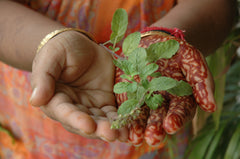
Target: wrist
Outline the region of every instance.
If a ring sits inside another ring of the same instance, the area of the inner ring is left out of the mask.
[[[89,33],[81,29],[73,28],[61,28],[63,29],[58,29],[54,31],[53,31],[48,34],[43,38],[38,46],[36,53],[38,53],[45,44],[49,42],[48,41],[65,32],[71,31],[75,31],[82,34],[91,40],[95,42],[96,42],[95,38]]]

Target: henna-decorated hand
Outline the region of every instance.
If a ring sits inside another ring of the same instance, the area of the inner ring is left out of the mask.
[[[163,140],[167,134],[174,134],[188,122],[192,120],[195,114],[197,106],[198,104],[204,111],[211,112],[215,112],[216,106],[213,94],[214,90],[214,85],[212,77],[204,58],[200,52],[195,48],[189,44],[185,41],[175,37],[164,34],[158,35],[153,35],[142,38],[139,46],[146,48],[152,44],[158,42],[166,41],[172,39],[177,40],[180,45],[178,52],[170,59],[161,59],[157,61],[159,68],[158,72],[165,76],[173,78],[177,80],[183,80],[188,82],[192,86],[193,90],[193,95],[189,96],[175,96],[170,94],[166,92],[160,92],[165,99],[161,106],[156,110],[150,110],[146,105],[141,108],[141,113],[138,119],[133,122],[129,127],[129,142],[136,146],[140,145],[144,139],[151,146],[156,146],[160,144]],[[127,98],[126,92],[122,94],[117,94],[117,99],[118,105],[121,105]],[[117,67],[116,78],[116,83],[124,80],[120,78],[122,71]]]

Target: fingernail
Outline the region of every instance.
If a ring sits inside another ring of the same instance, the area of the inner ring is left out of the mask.
[[[104,137],[100,136],[101,140],[108,142],[110,142]]]
[[[133,144],[134,147],[139,147],[143,144],[141,143],[139,144]]]
[[[108,142],[114,142],[116,140],[114,139],[107,139],[106,137],[100,136],[101,140]]]
[[[36,106],[32,103],[32,101],[35,97],[37,92],[37,90],[38,89],[34,88],[30,98],[29,101],[32,106]]]

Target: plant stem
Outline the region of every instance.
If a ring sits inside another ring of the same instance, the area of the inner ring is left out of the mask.
[[[109,42],[110,44],[110,40],[107,41],[101,45],[105,45],[104,46],[108,44]]]
[[[117,59],[115,57],[119,58],[118,59],[124,60],[126,59],[122,57],[116,54],[116,53],[109,49],[105,46],[103,45],[105,44],[98,44],[101,46],[110,53],[112,54],[114,59]]]
[[[116,35],[115,40],[113,44],[113,49],[114,51],[116,46],[118,35],[117,37]]]
[[[148,91],[146,91],[140,99],[137,105],[135,106],[139,108],[143,105],[140,104],[143,102]]]
[[[111,127],[111,129],[117,129],[123,127],[129,123],[133,120],[134,120],[139,116],[141,109],[139,109],[143,106],[142,102],[143,103],[145,99],[145,95],[146,96],[148,91],[146,91],[142,96],[139,101],[135,107],[131,112],[127,114],[122,116],[123,115],[119,115],[117,119],[116,120],[112,122]]]

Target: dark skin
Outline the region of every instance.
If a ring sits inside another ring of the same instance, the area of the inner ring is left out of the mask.
[[[123,141],[127,141],[128,135],[128,129],[124,128],[119,130],[114,130],[110,129],[109,117],[116,116],[115,98],[112,91],[115,74],[111,56],[101,47],[89,39],[84,35],[75,31],[68,31],[60,34],[51,40],[36,54],[36,49],[42,39],[49,33],[57,29],[64,28],[64,26],[41,15],[17,3],[6,0],[0,0],[0,15],[9,15],[7,16],[0,16],[0,60],[5,63],[17,68],[29,71],[32,71],[32,84],[33,92],[31,100],[31,105],[41,107],[44,113],[54,120],[58,121],[69,131],[90,138],[99,138],[109,141],[119,140]],[[194,0],[186,0],[181,2],[164,17],[152,25],[173,28],[174,27],[185,30],[186,40],[201,50],[205,56],[213,52],[220,44],[231,29],[234,19],[234,0],[204,0],[200,1]]]

